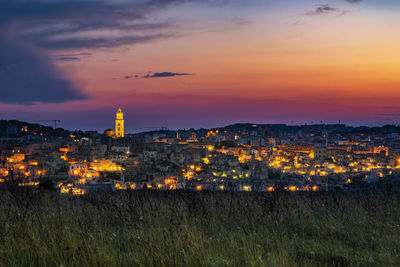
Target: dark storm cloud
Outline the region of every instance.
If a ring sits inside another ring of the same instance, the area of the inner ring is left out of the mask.
[[[146,42],[175,36],[175,34],[166,30],[173,27],[169,21],[156,22],[148,20],[148,15],[152,12],[171,6],[193,1],[189,0],[89,0],[12,0],[0,1],[0,85],[0,102],[7,103],[32,104],[39,102],[47,102],[58,103],[86,98],[63,74],[52,62],[52,60],[70,61],[78,61],[90,54],[70,53],[50,58],[42,49],[62,50],[71,49],[75,51],[79,49],[89,50],[99,48],[107,48]],[[27,44],[23,46],[19,44]]]
[[[74,100],[86,99],[86,96],[77,89],[71,82],[64,78],[62,73],[58,71],[54,64],[35,49],[29,46],[21,45],[20,42],[7,40],[0,40],[0,80],[1,84],[0,95],[0,102],[6,103],[29,104],[33,104],[38,102],[49,103],[59,103]]]
[[[347,13],[348,11],[333,7],[329,5],[318,5],[314,10],[307,12],[304,15],[310,16],[317,15],[336,14],[343,15]]]
[[[95,20],[102,17],[102,21],[111,21],[116,18],[120,19],[125,18],[143,18],[146,13],[168,6],[189,2],[189,0],[127,0],[123,1],[107,0],[55,0],[51,1],[41,0],[33,0],[29,1],[23,0],[8,0],[2,2],[2,8],[0,11],[0,20],[5,21],[13,19],[40,20],[46,20],[57,19],[57,21],[78,19],[79,20]]]
[[[161,22],[147,21],[148,14],[154,11],[171,6],[189,2],[202,2],[202,0],[125,0],[116,1],[106,0],[94,0],[90,1],[84,0],[69,1],[63,0],[48,1],[38,0],[27,1],[17,0],[2,3],[0,11],[0,25],[17,21],[20,27],[17,32],[41,47],[57,49],[95,48],[102,47],[112,47],[138,43],[161,38],[171,37],[172,33],[166,33],[165,28],[172,27],[171,22],[165,21]],[[112,35],[109,31],[119,31],[119,37]]]

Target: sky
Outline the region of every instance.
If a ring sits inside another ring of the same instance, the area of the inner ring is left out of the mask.
[[[172,129],[214,127],[243,122],[301,124],[342,122],[351,125],[371,125],[400,124],[400,1],[394,0],[167,0],[0,0],[0,119],[14,119],[51,125],[40,120],[61,119],[59,126],[69,129],[94,130],[102,131],[114,127],[115,113],[120,105],[124,112],[126,132],[137,132],[166,127]]]

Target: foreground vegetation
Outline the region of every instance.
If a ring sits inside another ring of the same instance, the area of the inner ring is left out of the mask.
[[[108,193],[95,193],[79,197],[68,197],[41,190],[10,189],[1,191],[0,201],[0,265],[9,266],[136,266],[299,266],[346,266],[350,265],[369,266],[400,266],[400,196],[382,193],[371,193],[360,196],[325,193],[296,194],[280,193],[253,193],[169,192],[139,191]]]

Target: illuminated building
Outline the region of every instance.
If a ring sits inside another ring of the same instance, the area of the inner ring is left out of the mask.
[[[245,186],[243,186],[242,189],[244,191],[248,191],[246,192],[251,191],[252,191],[252,190],[251,186],[247,185]]]
[[[265,189],[269,192],[274,192],[275,190],[276,189],[272,186],[269,186]]]
[[[122,108],[119,108],[116,114],[115,127],[115,136],[118,138],[124,137],[124,124],[123,113],[121,109]]]
[[[108,136],[109,137],[113,137],[115,135],[115,131],[111,129],[106,129],[104,132],[104,134]]]
[[[294,186],[292,185],[288,187],[288,191],[295,192],[293,191],[298,191],[298,190],[297,186]]]

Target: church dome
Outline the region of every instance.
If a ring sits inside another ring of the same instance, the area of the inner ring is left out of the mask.
[[[106,129],[104,132],[104,134],[110,137],[114,136],[115,134],[114,130],[110,129]]]

